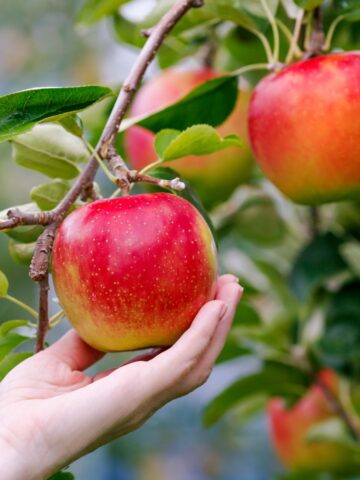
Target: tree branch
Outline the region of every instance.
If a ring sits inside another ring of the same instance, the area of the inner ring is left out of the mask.
[[[320,5],[314,11],[314,28],[311,34],[309,47],[307,51],[304,56],[305,59],[311,58],[319,55],[323,52],[323,48],[325,43],[325,37],[323,25],[323,15],[322,10]]]
[[[344,423],[347,427],[350,433],[354,440],[360,441],[360,433],[353,424],[351,417],[348,414],[346,410],[341,403],[334,392],[332,390],[326,383],[319,378],[317,378],[316,383],[318,385],[322,392],[330,407],[333,411]]]
[[[116,152],[113,145],[121,123],[136,91],[146,71],[167,35],[188,10],[202,6],[205,0],[179,0],[162,18],[157,25],[150,30],[148,39],[134,65],[121,90],[93,154],[87,165],[70,190],[62,200],[52,211],[36,213],[24,213],[17,210],[10,210],[8,214],[9,220],[0,223],[0,230],[14,228],[20,225],[34,225],[38,224],[48,226],[38,239],[30,268],[30,275],[32,279],[40,283],[40,298],[39,325],[36,350],[42,350],[48,325],[48,265],[57,227],[76,200],[81,195],[85,195],[93,181],[99,166],[97,156],[104,160],[108,160],[111,168],[116,175],[123,193],[127,193],[130,188],[130,172],[121,158]],[[177,178],[172,181],[162,181],[136,172],[133,176],[133,181],[150,181],[150,183],[173,182],[174,188],[181,186]]]

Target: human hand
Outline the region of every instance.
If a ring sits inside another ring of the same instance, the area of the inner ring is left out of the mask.
[[[2,458],[2,479],[7,480],[37,480],[44,479],[81,456],[114,439],[139,427],[157,410],[169,401],[186,394],[203,384],[209,376],[213,365],[225,342],[242,290],[233,275],[224,275],[218,279],[216,300],[209,302],[202,307],[191,326],[173,346],[165,351],[158,349],[138,357],[119,368],[103,372],[93,378],[82,372],[104,355],[87,345],[72,330],[49,348],[25,361],[10,372],[0,384],[0,450]]]

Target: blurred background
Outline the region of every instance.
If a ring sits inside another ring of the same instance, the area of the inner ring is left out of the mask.
[[[70,467],[78,480],[96,479],[101,480],[236,480],[265,480],[275,477],[282,472],[269,443],[266,419],[260,414],[243,426],[236,420],[237,412],[227,417],[214,427],[205,430],[201,423],[202,411],[205,405],[232,380],[256,367],[256,359],[247,358],[216,367],[208,383],[196,392],[169,405],[155,415],[143,428],[80,460]],[[80,0],[33,0],[26,2],[19,0],[0,0],[0,95],[35,86],[61,86],[100,83],[116,88],[125,77],[136,55],[136,50],[116,43],[111,27],[106,21],[87,29],[74,28],[74,18],[81,5]],[[28,202],[28,193],[31,187],[44,180],[41,175],[21,168],[10,160],[10,145],[3,142],[0,146],[0,211],[9,206]],[[35,307],[37,302],[35,289],[27,274],[27,267],[15,264],[8,255],[7,237],[0,235],[0,269],[6,273],[17,296]],[[130,19],[145,14],[154,6],[152,0],[138,0],[135,7],[127,8],[126,13]],[[1,302],[0,321],[19,317],[19,311],[10,304]],[[97,368],[107,368],[122,361],[122,355],[108,355]],[[55,332],[51,332],[50,341],[54,341],[54,333],[59,336],[69,327],[64,322]],[[156,68],[156,62],[147,74],[152,74]]]

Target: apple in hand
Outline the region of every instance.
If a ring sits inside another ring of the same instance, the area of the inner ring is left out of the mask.
[[[254,155],[265,174],[285,195],[295,202],[312,205],[335,201],[360,199],[360,52],[349,52],[332,54],[298,62],[264,78],[254,90],[249,107],[249,131],[252,148]]]
[[[54,245],[52,260],[52,268],[55,287],[60,302],[69,320],[84,341],[96,349],[103,351],[132,350],[155,346],[167,346],[173,344],[188,327],[203,304],[214,297],[217,272],[217,264],[215,244],[208,226],[199,212],[187,201],[175,195],[163,193],[130,196],[93,202],[76,210],[66,218],[59,228]]]
[[[319,386],[314,385],[300,401],[290,408],[286,408],[284,401],[279,398],[271,399],[268,405],[268,411],[272,441],[275,448],[283,464],[291,470],[313,472],[344,473],[360,472],[360,463],[356,463],[352,450],[342,445],[329,441],[307,442],[307,435],[312,427],[336,416]],[[321,381],[336,393],[338,389],[338,379],[332,370],[323,370],[320,374]]]
[[[247,141],[248,136],[247,127],[247,112],[250,93],[245,91],[240,91],[236,107],[226,121],[217,129],[220,135],[237,134],[245,141],[244,147],[232,147],[209,155],[199,156],[190,156],[165,163],[164,166],[169,166],[178,172],[180,176],[190,181],[197,190],[206,206],[211,207],[220,202],[226,200],[236,187],[249,179],[253,166],[253,161]],[[131,110],[131,116],[148,114],[161,109],[179,100],[199,85],[218,76],[214,69],[204,68],[199,70],[185,71],[169,69],[145,84],[140,90],[136,97]],[[127,132],[125,138],[125,146],[130,162],[134,168],[139,170],[156,161],[157,157],[154,147],[154,134],[141,127],[133,126]]]

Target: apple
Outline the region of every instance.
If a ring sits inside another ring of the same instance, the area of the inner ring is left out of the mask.
[[[187,201],[175,195],[164,193],[154,193],[97,201],[80,208],[69,215],[60,226],[55,240],[52,258],[52,269],[55,288],[60,302],[70,322],[85,342],[101,351],[124,351],[156,346],[167,346],[173,344],[188,327],[203,304],[214,297],[217,272],[217,264],[215,244],[207,223],[196,209]]]
[[[279,398],[271,399],[268,405],[268,411],[272,441],[283,464],[292,470],[313,472],[346,473],[353,471],[359,471],[360,467],[353,457],[353,451],[343,445],[323,441],[308,443],[306,437],[312,426],[336,416],[320,388],[314,385],[302,399],[292,407],[286,408],[284,401]],[[338,379],[332,370],[323,370],[320,374],[321,378],[335,393],[338,389]]]
[[[360,199],[360,52],[349,52],[332,54],[298,62],[266,77],[258,84],[252,95],[249,110],[249,132],[253,153],[264,173],[284,194],[297,203],[313,205],[342,200]]]
[[[218,132],[223,136],[236,133],[245,141],[244,147],[234,147],[205,156],[190,156],[162,164],[174,169],[185,179],[189,180],[197,190],[205,205],[210,207],[227,199],[236,187],[249,179],[253,166],[253,161],[247,141],[247,110],[250,97],[250,93],[246,91],[241,91],[236,105],[233,111],[226,121],[218,128]],[[179,100],[196,87],[205,82],[219,75],[213,69],[204,68],[199,70],[185,71],[169,69],[145,84],[140,90],[134,101],[131,111],[132,116],[144,115],[163,108]],[[129,161],[135,169],[139,170],[156,161],[157,157],[154,148],[154,134],[140,127],[135,126],[129,129],[125,137],[125,146]]]

